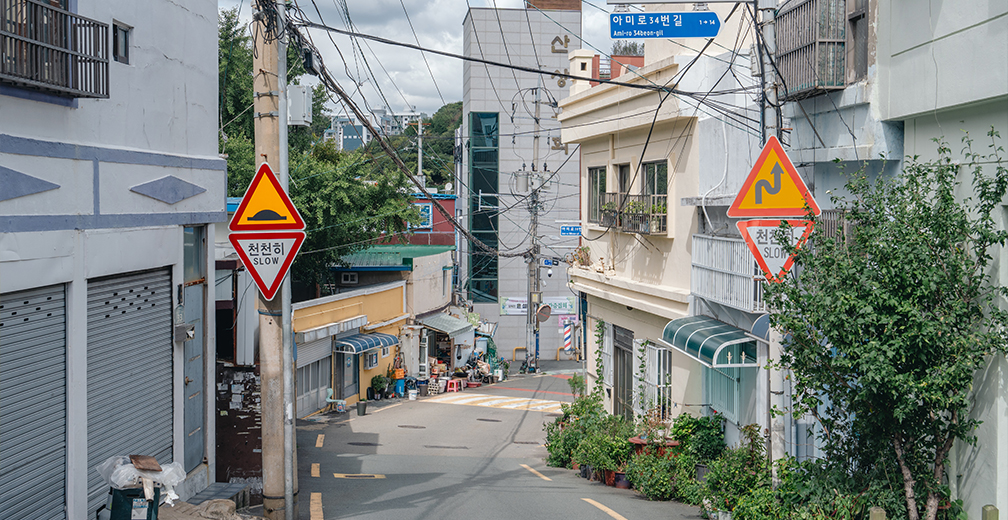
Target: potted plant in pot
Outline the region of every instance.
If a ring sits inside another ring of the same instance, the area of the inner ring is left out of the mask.
[[[384,376],[379,374],[372,377],[371,382],[371,386],[376,397],[384,395],[389,383],[389,379]]]

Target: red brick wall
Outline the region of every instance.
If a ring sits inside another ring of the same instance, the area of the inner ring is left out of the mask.
[[[534,7],[543,10],[581,10],[581,0],[526,0],[526,8],[530,8]]]

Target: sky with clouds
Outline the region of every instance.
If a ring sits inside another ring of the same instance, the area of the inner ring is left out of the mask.
[[[362,79],[354,101],[360,103],[362,95],[371,109],[385,106],[379,89],[395,113],[409,112],[413,106],[419,112],[432,114],[446,102],[460,101],[462,97],[462,60],[425,53],[431,73],[419,51],[372,42],[362,44],[364,57],[377,79],[377,85],[370,79],[359,55],[356,60],[350,38],[332,33],[332,40],[323,32],[312,30],[311,35],[331,73],[348,92],[357,89],[355,79]],[[408,13],[421,46],[461,54],[463,50],[462,23],[469,7],[523,8],[525,0],[347,0],[350,17],[359,32],[409,43],[416,43],[404,10]],[[582,38],[596,48],[608,51],[611,47],[606,11],[612,11],[603,0],[584,1],[582,8]],[[347,29],[337,0],[295,0],[312,21],[321,21],[330,26]],[[219,9],[229,9],[240,6],[242,19],[249,23],[252,11],[250,0],[218,0]],[[339,51],[346,60],[346,67]]]

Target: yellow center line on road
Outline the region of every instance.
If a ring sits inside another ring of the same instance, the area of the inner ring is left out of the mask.
[[[310,498],[310,520],[324,520],[323,512],[322,507],[322,494],[312,492]]]
[[[381,408],[377,408],[372,411],[371,413],[376,413],[381,411],[399,406],[403,404],[404,403],[399,403]]]
[[[311,477],[320,477],[320,464],[318,463],[313,463],[311,466]]]
[[[582,500],[594,506],[607,514],[611,517],[617,520],[627,520],[627,519],[613,510],[606,506],[596,501],[589,498],[582,498]]]
[[[536,475],[544,480],[548,481],[552,481],[553,480],[548,477],[547,477],[538,471],[525,464],[520,464],[520,465],[532,473]]]
[[[323,434],[318,434],[315,447],[318,448],[322,448],[323,446],[325,435]]]

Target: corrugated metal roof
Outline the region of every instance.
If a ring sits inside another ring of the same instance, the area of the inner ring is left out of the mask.
[[[445,333],[452,337],[472,331],[473,327],[468,321],[445,314],[437,314],[427,317],[418,319],[419,322],[426,327]]]

